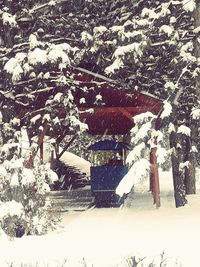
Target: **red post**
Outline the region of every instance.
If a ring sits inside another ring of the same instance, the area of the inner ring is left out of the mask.
[[[43,145],[43,142],[45,134],[46,134],[49,128],[49,126],[46,121],[43,126],[43,130],[39,133],[37,142],[38,146],[39,149],[40,147],[40,150]],[[24,166],[27,168],[33,168],[34,166],[34,159],[37,154],[38,150],[37,148],[33,153],[32,152],[28,160],[28,161],[25,162]],[[40,157],[41,155],[41,150],[40,152]],[[43,147],[42,149],[43,150]],[[43,155],[43,152],[42,153]]]
[[[40,159],[43,164],[44,156],[44,144],[43,141],[40,145]]]
[[[160,206],[160,193],[159,176],[158,169],[157,158],[156,153],[157,149],[156,147],[152,147],[150,153],[150,162],[151,166],[150,181],[150,185],[152,188],[153,197],[154,201],[154,204],[156,204],[156,208],[159,208]]]

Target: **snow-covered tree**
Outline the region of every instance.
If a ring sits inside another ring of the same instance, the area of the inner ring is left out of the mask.
[[[199,60],[195,53],[196,38],[198,38],[198,27],[195,26],[193,14],[196,8],[196,2],[192,0],[190,1],[164,1],[138,1],[137,13],[127,13],[127,16],[124,20],[122,14],[119,14],[118,20],[115,25],[105,27],[96,27],[93,32],[87,45],[87,54],[92,52],[96,55],[102,50],[104,52],[98,57],[99,61],[104,63],[106,73],[117,79],[121,79],[122,84],[125,84],[134,90],[149,92],[160,97],[162,99],[167,99],[171,105],[173,111],[168,119],[164,119],[162,124],[173,125],[170,139],[170,143],[172,151],[172,164],[175,192],[176,207],[186,204],[185,194],[195,193],[195,176],[194,172],[195,160],[195,128],[196,123],[192,115],[193,111],[199,107],[197,90],[196,89],[196,79],[199,75]],[[125,0],[120,10],[133,11],[132,1],[128,4]]]
[[[113,5],[108,6],[108,13],[113,15],[112,19],[101,25],[96,26],[83,34],[82,38],[86,46],[84,50],[85,54],[92,58],[98,58],[98,63],[104,70],[106,74],[116,79],[126,86],[133,90],[149,92],[163,99],[168,100],[172,107],[172,111],[169,117],[163,120],[162,125],[169,125],[170,134],[170,142],[172,154],[172,164],[174,183],[176,206],[181,206],[186,203],[185,194],[195,193],[195,169],[197,126],[197,117],[193,116],[194,112],[197,114],[199,106],[198,100],[199,96],[198,88],[196,85],[199,75],[199,21],[196,1],[192,0],[177,1],[167,0],[165,1],[126,1],[113,1]]]
[[[0,14],[1,32],[0,36],[1,40],[0,47],[1,57],[0,61],[1,67],[1,154],[1,171],[0,175],[1,179],[0,183],[1,187],[0,202],[0,225],[7,234],[11,236],[21,236],[24,234],[42,234],[55,224],[56,216],[51,213],[51,204],[47,198],[47,194],[50,189],[49,185],[55,180],[56,176],[52,171],[49,164],[43,164],[39,161],[33,161],[38,149],[40,142],[40,136],[46,128],[50,134],[55,131],[59,131],[63,125],[77,131],[85,129],[85,125],[79,121],[73,94],[77,85],[70,72],[64,74],[63,69],[72,64],[71,61],[75,60],[77,48],[70,45],[63,39],[57,41],[57,23],[53,30],[53,40],[43,39],[44,31],[41,27],[41,23],[49,16],[51,22],[57,13],[54,14],[54,6],[59,13],[60,1],[56,7],[54,0],[46,3],[31,1],[5,1],[4,6]],[[24,140],[22,132],[23,130],[22,126],[26,128],[31,139]],[[64,109],[66,113],[60,120],[57,107],[60,110]],[[52,98],[52,91],[57,88],[67,87],[67,90],[55,91]],[[50,28],[46,30],[46,35],[51,34]],[[27,154],[23,150],[28,148]],[[28,145],[23,144],[28,141]]]
[[[89,1],[84,0],[72,1],[61,0],[55,1],[16,1],[4,0],[0,13],[0,77],[1,91],[0,105],[2,122],[1,133],[2,145],[9,145],[9,153],[2,152],[2,163],[4,167],[6,160],[18,160],[21,156],[19,149],[19,131],[21,127],[15,118],[16,114],[21,114],[21,121],[27,128],[30,136],[39,136],[47,127],[50,134],[57,132],[65,127],[78,132],[86,129],[86,125],[79,121],[79,114],[77,106],[76,94],[81,88],[70,69],[71,66],[78,66],[110,76],[125,87],[137,91],[145,91],[167,100],[172,105],[172,111],[169,116],[163,116],[162,125],[168,125],[170,121],[171,136],[170,141],[172,151],[176,206],[180,206],[186,204],[185,193],[195,193],[193,164],[195,157],[194,138],[196,134],[194,130],[198,111],[198,104],[196,90],[196,80],[199,74],[199,61],[195,52],[199,31],[194,22],[193,13],[196,7],[195,1],[179,0],[151,1],[119,0],[109,1],[105,0]],[[36,150],[34,142],[30,142],[32,151]],[[5,169],[12,177],[13,169]],[[65,110],[60,119],[59,110]],[[20,176],[24,167],[19,170]],[[36,167],[37,173],[41,171]],[[13,198],[5,201],[12,201]]]

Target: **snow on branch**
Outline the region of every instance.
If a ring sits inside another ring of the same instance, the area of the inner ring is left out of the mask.
[[[127,162],[130,166],[132,163],[133,162],[141,158],[141,154],[143,150],[144,150],[146,145],[145,144],[143,141],[142,143],[134,147],[133,149],[128,155],[126,159],[126,164]]]
[[[81,72],[83,72],[91,75],[95,78],[98,78],[106,82],[113,84],[118,84],[118,82],[101,74],[96,73],[88,70],[81,67],[75,67],[75,69]],[[92,82],[98,84],[99,86],[102,82],[101,83],[96,81],[92,81]]]
[[[50,44],[49,42],[47,49],[43,48],[37,47],[40,43],[38,43],[37,38],[32,34],[29,39],[30,49],[28,53],[24,53],[20,52],[16,53],[15,57],[9,59],[4,66],[4,70],[8,73],[12,75],[12,82],[16,85],[21,78],[25,75],[30,77],[32,74],[37,75],[32,71],[35,66],[49,64],[53,65],[57,64],[59,69],[61,70],[71,64],[71,60],[68,54],[74,49],[70,45],[66,43],[60,44]]]
[[[161,120],[162,119],[166,117],[169,117],[172,112],[172,107],[170,103],[166,101],[164,101],[163,111],[162,112],[160,116]]]
[[[7,143],[6,145],[5,143],[1,149],[1,152],[5,153],[6,155],[9,154],[10,150],[14,148],[19,148],[19,143]]]
[[[137,64],[143,55],[144,49],[145,49],[147,45],[147,41],[145,39],[140,42],[135,42],[127,45],[121,46],[118,47],[115,51],[113,55],[114,61],[112,64],[105,69],[105,72],[108,74],[114,73],[117,69],[118,70],[124,66],[124,60],[126,56],[131,56],[136,64]]]
[[[160,165],[165,163],[167,158],[168,158],[169,154],[169,153],[164,147],[158,146],[157,147],[156,155],[157,157],[157,163]]]
[[[9,201],[0,206],[0,217],[1,221],[4,217],[11,216],[15,216],[15,215],[19,217],[23,215],[24,215],[24,208],[22,204],[21,203],[14,201],[16,200],[12,200],[10,201]]]
[[[56,6],[57,4],[61,4],[67,2],[69,2],[69,0],[52,0],[44,4],[36,6],[30,10],[29,9],[29,14],[33,14],[36,13],[42,9],[48,7]]]
[[[35,115],[35,116],[31,118],[30,122],[32,123],[30,124],[36,124],[37,121],[41,118],[41,114],[37,114],[39,115]]]
[[[194,11],[196,7],[196,4],[195,0],[183,0],[182,5],[184,10],[188,12],[193,12]]]
[[[182,170],[185,168],[189,169],[190,165],[191,165],[190,161],[184,161],[186,162],[181,162],[179,166],[179,169]]]
[[[175,29],[171,26],[167,25],[162,25],[159,30],[160,32],[164,32],[165,33],[169,36],[171,36],[174,30]]]
[[[200,118],[200,109],[198,108],[194,109],[193,109],[191,113],[192,118],[196,120],[199,120]]]
[[[188,127],[184,125],[182,125],[178,127],[177,133],[179,133],[183,134],[187,136],[190,136],[191,132],[191,129]]]
[[[149,112],[142,113],[138,115],[134,116],[134,121],[136,124],[140,124],[146,122],[147,122],[151,119],[157,118],[155,117],[157,116],[152,113],[148,111]]]
[[[16,21],[16,17],[7,12],[4,12],[2,15],[3,24],[7,25],[5,24],[7,24],[11,26],[12,27],[16,27],[17,23]]]
[[[152,127],[152,123],[151,122],[147,122],[143,124],[142,125],[138,130],[138,127],[137,127],[131,131],[133,132],[132,133],[136,132],[134,133],[136,133],[134,137],[130,140],[134,143],[136,143],[140,140],[143,140],[148,134]]]
[[[0,93],[1,97],[4,97],[5,98],[14,100],[15,98],[12,92],[8,91],[5,91],[5,92],[1,90],[0,89]]]
[[[87,124],[82,122],[77,118],[74,116],[69,116],[69,118],[71,126],[76,127],[78,127],[79,128],[81,132],[83,132],[87,130],[88,130],[88,126]]]

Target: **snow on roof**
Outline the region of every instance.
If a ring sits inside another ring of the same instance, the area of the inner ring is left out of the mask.
[[[89,177],[90,173],[90,162],[70,152],[66,151],[65,151],[59,160],[65,164],[76,167],[77,168],[82,172],[87,174]],[[44,148],[44,162],[50,162],[52,150],[53,148],[51,143],[51,139],[48,138],[50,137],[45,137]],[[29,147],[27,147],[26,136],[24,135],[23,143],[22,147],[26,147],[24,149],[26,153],[29,149]],[[62,148],[60,146],[59,151],[60,152],[62,152]],[[39,151],[37,156],[39,157]]]
[[[84,173],[86,173],[89,177],[90,175],[90,165],[91,165],[89,161],[87,161],[84,159],[70,152],[67,151],[63,153],[63,154],[59,160],[64,163],[68,165],[73,166],[77,168]]]

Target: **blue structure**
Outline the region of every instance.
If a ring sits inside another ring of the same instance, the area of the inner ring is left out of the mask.
[[[125,175],[127,173],[128,169],[125,163],[127,147],[124,143],[111,140],[105,140],[103,141],[99,141],[88,148],[91,150],[91,189],[92,193],[95,198],[95,204],[98,206],[105,206],[116,205],[120,201],[119,197],[115,194],[115,190],[119,183]]]

